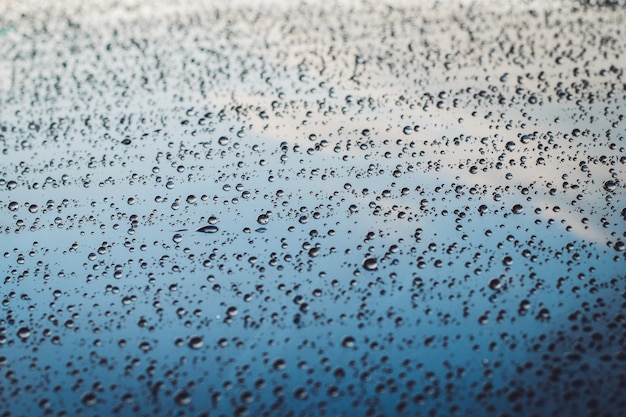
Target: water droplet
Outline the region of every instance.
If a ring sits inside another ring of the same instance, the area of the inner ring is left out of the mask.
[[[611,192],[615,191],[616,187],[617,189],[617,184],[616,182],[612,180],[609,180],[604,183],[603,187],[606,191]]]
[[[177,405],[186,406],[192,403],[192,397],[191,395],[188,391],[184,390],[180,390],[175,394],[174,399],[174,400]]]
[[[27,327],[22,327],[17,330],[17,335],[20,339],[24,340],[28,339],[29,336],[30,338],[31,333],[29,328]]]
[[[148,352],[153,349],[150,343],[146,341],[142,341],[139,345],[139,349],[144,352]]]
[[[81,396],[80,400],[82,404],[88,407],[94,406],[97,402],[97,398],[94,392],[86,392]]]
[[[286,369],[286,362],[284,359],[280,358],[279,358],[275,360],[273,364],[273,368],[278,371],[282,371],[282,370]]]
[[[215,233],[219,230],[217,226],[211,225],[207,225],[197,229],[196,232],[211,234],[211,233]]]
[[[347,336],[343,338],[341,342],[341,345],[346,348],[354,348],[356,345],[356,339],[352,336]]]
[[[305,387],[299,387],[294,390],[294,396],[295,398],[300,400],[304,400],[308,398],[308,393]]]
[[[493,279],[489,281],[489,288],[493,290],[496,290],[500,288],[501,287],[501,283],[500,279],[496,278]]]
[[[190,338],[188,342],[188,346],[192,349],[196,350],[202,348],[203,344],[203,337],[201,336],[194,336]]]
[[[369,258],[364,259],[362,263],[362,264],[364,268],[365,269],[369,271],[374,271],[378,269],[378,266],[377,259],[372,257],[367,257]]]

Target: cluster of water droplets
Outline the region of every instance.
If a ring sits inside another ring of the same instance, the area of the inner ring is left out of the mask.
[[[8,415],[466,415],[623,415],[626,409],[625,281],[626,261],[625,105],[623,3],[592,1],[495,5],[481,0],[445,7],[435,2],[341,2],[322,4],[220,5],[160,1],[148,8],[131,1],[107,1],[86,7],[78,2],[0,5],[0,253],[3,259],[0,328],[0,398]]]

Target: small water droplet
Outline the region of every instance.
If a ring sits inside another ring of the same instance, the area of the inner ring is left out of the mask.
[[[615,191],[616,187],[617,189],[617,184],[615,181],[609,180],[604,183],[603,187],[606,191],[611,192]]]
[[[347,336],[343,338],[341,342],[341,345],[346,348],[354,348],[356,344],[356,341],[354,337],[352,336]]]
[[[489,281],[489,288],[493,290],[496,290],[500,288],[501,287],[501,283],[500,279],[496,278],[493,279]]]
[[[86,392],[81,396],[80,400],[82,404],[88,407],[94,406],[96,404],[97,400],[96,395],[92,392]]]

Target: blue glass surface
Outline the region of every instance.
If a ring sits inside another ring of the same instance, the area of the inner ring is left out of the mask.
[[[247,416],[487,416],[622,416],[626,414],[626,234],[624,28],[626,9],[617,3],[455,1],[447,2],[221,2],[108,0],[101,2],[10,2],[0,5],[0,270],[2,274],[0,320],[0,416]]]

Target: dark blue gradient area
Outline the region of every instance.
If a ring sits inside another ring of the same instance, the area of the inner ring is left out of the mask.
[[[385,1],[286,2],[104,1],[8,1],[0,7],[0,417],[35,416],[521,416],[626,416],[626,121],[626,7],[616,2]]]

